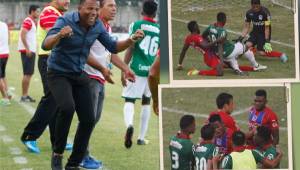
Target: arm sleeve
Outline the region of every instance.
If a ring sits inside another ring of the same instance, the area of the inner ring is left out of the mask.
[[[262,162],[264,158],[263,154],[259,151],[255,149],[251,151],[253,152],[252,153],[255,159],[256,163],[262,163]]]
[[[186,36],[184,42],[184,44],[189,45],[190,45],[191,41],[189,37],[190,36]]]
[[[271,15],[269,10],[267,9],[265,9],[265,24],[266,26],[270,26],[271,24]]]
[[[272,130],[277,129],[279,128],[278,119],[275,113],[271,112],[269,119],[269,123]]]
[[[43,11],[40,16],[39,20],[40,26],[44,29],[48,29],[52,28],[55,24],[57,19],[59,16],[52,10],[48,10],[50,9]]]
[[[65,19],[63,17],[59,17],[57,20],[57,21],[54,26],[54,27],[49,30],[44,40],[49,36],[52,35],[57,34],[65,25],[66,27]],[[43,41],[42,45],[42,49],[46,50],[44,48],[44,41]]]
[[[245,18],[245,22],[249,22],[250,23],[251,22],[251,18],[250,17],[249,12],[247,12]]]
[[[22,27],[23,28],[27,30],[30,30],[32,27],[32,23],[29,19],[25,19],[23,22]]]
[[[225,156],[221,163],[221,169],[232,169],[232,157],[230,155],[226,155],[228,156]]]

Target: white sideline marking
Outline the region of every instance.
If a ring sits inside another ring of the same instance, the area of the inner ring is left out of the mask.
[[[271,41],[271,42],[277,44],[288,47],[293,48],[294,48],[296,47],[292,44],[290,44],[278,41],[272,40]],[[188,23],[189,21],[181,19],[176,18],[172,18],[172,20],[184,23]],[[241,32],[236,32],[232,30],[228,29],[227,28],[227,32],[237,35],[241,35]],[[201,24],[198,23],[199,26],[203,27],[207,27],[209,25]]]
[[[14,139],[7,135],[2,135],[1,138],[4,143],[9,143],[13,141],[14,141]]]
[[[2,125],[0,125],[0,129],[1,133],[2,131],[6,131],[6,128]]]
[[[18,156],[13,158],[15,163],[18,164],[27,164],[28,162],[26,158],[21,156]]]
[[[34,115],[36,109],[31,106],[28,104],[24,102],[20,102],[19,100],[20,98],[21,97],[12,92],[13,97],[14,95],[13,100],[22,106],[30,115]]]
[[[9,147],[10,153],[13,155],[20,155],[22,152],[20,148],[16,147]]]
[[[19,169],[22,170],[34,170],[31,168],[21,168],[23,169]]]
[[[170,108],[166,107],[162,107],[162,110],[165,111],[166,111],[182,115],[186,115],[187,114],[192,115],[197,118],[206,118],[206,119],[208,118],[208,114],[204,114],[198,113],[188,112],[180,110]],[[238,120],[234,120],[237,122],[241,124],[248,124],[248,121]],[[281,127],[278,129],[285,131],[287,131],[287,127]],[[239,113],[241,114],[243,113],[240,113],[240,110]],[[244,113],[246,113],[245,111]]]

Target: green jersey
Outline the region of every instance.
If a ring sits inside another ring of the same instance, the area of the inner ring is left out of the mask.
[[[233,43],[232,43],[228,40],[227,39],[227,30],[222,27],[218,27],[214,25],[209,25],[206,30],[205,30],[203,34],[207,34],[210,42],[213,42],[220,38],[226,38],[226,39],[223,45],[223,58],[225,58],[229,56],[233,51],[235,47]]]
[[[193,154],[192,150],[193,144],[191,140],[190,139],[180,138],[178,136],[174,136],[170,138],[169,148],[171,159],[171,169],[174,170],[190,170],[192,165]]]
[[[139,29],[143,30],[145,35],[143,39],[135,43],[130,63],[130,68],[134,71],[136,75],[144,77],[148,77],[149,70],[157,54],[158,49],[160,45],[160,29],[158,24],[153,21],[145,20],[140,20],[131,24],[129,30],[129,34],[131,35],[133,34]]]
[[[196,164],[196,170],[204,170],[208,169],[207,164],[208,160],[211,160],[214,155],[215,157],[218,153],[218,147],[217,147],[213,144],[198,144],[193,146],[193,154],[195,158]]]
[[[262,162],[264,158],[263,154],[260,151],[256,150],[250,150],[246,149],[242,152],[233,152],[230,154],[225,156],[221,164],[221,169],[234,169],[241,170],[252,169],[256,169],[256,164],[258,163],[262,163]]]
[[[265,159],[266,158],[270,160],[276,159],[274,158],[277,156],[277,152],[275,147],[273,145],[269,147],[264,151],[262,153]],[[279,168],[279,163],[278,166],[274,167],[276,168]]]

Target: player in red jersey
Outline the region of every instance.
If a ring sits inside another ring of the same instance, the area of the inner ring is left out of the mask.
[[[279,125],[277,116],[267,105],[266,107],[267,101],[267,93],[264,89],[260,89],[255,92],[254,106],[250,109],[248,123],[249,131],[251,131],[257,127],[260,126],[264,126],[268,127],[271,131],[272,136],[272,140],[270,141],[274,146],[278,145],[279,141]],[[252,137],[248,139],[248,144],[253,146],[253,139]]]
[[[235,131],[239,130],[239,128],[236,124],[235,120],[233,118],[230,114],[231,114],[234,108],[233,96],[231,94],[225,93],[221,93],[217,96],[216,101],[216,102],[218,109],[215,111],[211,112],[209,118],[213,115],[218,115],[222,118],[221,119],[225,126],[233,131]]]
[[[219,149],[219,153],[223,155],[230,154],[232,151],[232,134],[235,132],[231,129],[226,127],[226,126],[223,122],[220,115],[215,114],[209,117],[209,124],[210,124],[215,127],[215,134],[214,143]]]

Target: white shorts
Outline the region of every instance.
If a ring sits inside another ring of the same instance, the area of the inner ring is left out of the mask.
[[[148,77],[144,77],[136,76],[136,79],[134,83],[129,81],[127,81],[127,86],[123,88],[122,97],[124,98],[137,99],[141,99],[143,95],[147,97],[151,97],[151,94],[148,83]]]
[[[233,58],[237,59],[237,58],[245,52],[245,49],[244,44],[240,43],[242,42],[238,42],[233,45],[235,46],[234,49],[230,55],[223,60],[228,61]]]

